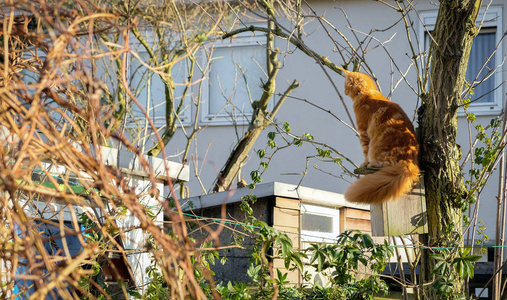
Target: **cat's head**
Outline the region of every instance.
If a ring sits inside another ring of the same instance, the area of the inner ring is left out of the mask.
[[[345,82],[345,94],[353,99],[362,92],[373,90],[377,90],[376,86],[374,82],[369,75],[359,72],[351,72],[343,70],[346,75]]]

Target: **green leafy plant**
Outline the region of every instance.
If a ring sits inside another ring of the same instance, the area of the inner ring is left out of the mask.
[[[471,251],[471,247],[457,250],[451,246],[449,248],[439,249],[439,252],[431,255],[432,258],[437,262],[432,272],[436,277],[433,287],[438,296],[447,297],[460,297],[463,295],[454,293],[454,288],[458,281],[453,274],[457,274],[462,281],[468,276],[473,279],[474,275],[474,263],[482,257],[481,255],[469,255]]]
[[[241,282],[231,283],[233,282],[229,282],[225,285],[221,283],[217,284],[216,289],[219,293],[223,299],[233,300],[252,299],[253,299],[249,292],[247,284]]]
[[[312,254],[309,262],[320,274],[329,277],[332,292],[329,299],[374,299],[374,295],[378,293],[386,293],[388,290],[386,283],[377,275],[386,268],[389,257],[393,255],[393,249],[388,245],[387,240],[384,244],[376,245],[370,236],[359,231],[346,231],[340,235],[336,244],[313,244],[306,250]],[[360,277],[361,270],[368,270],[368,276]]]

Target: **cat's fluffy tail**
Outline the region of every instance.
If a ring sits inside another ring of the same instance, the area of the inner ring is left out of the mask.
[[[355,181],[345,192],[345,199],[351,202],[371,204],[376,203],[382,203],[399,197],[407,193],[412,189],[413,185],[417,180],[420,172],[418,167],[413,162],[401,161],[391,166],[384,167],[375,173],[369,174]]]

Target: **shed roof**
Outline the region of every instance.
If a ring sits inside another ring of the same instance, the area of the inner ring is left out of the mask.
[[[211,207],[238,202],[240,202],[242,197],[250,194],[254,195],[258,198],[262,198],[272,196],[301,200],[305,204],[310,204],[337,208],[344,207],[348,207],[366,210],[370,210],[369,205],[353,203],[346,201],[343,194],[336,193],[323,190],[283,183],[277,182],[271,182],[267,183],[257,184],[253,191],[247,187],[221,192],[187,198],[182,200],[183,206],[183,210],[198,209]]]

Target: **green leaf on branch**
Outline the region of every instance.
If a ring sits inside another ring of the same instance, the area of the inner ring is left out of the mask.
[[[307,139],[309,141],[313,141],[314,139],[314,138],[311,134],[307,133],[304,133],[303,136],[303,138]]]
[[[261,160],[265,155],[265,150],[263,149],[259,149],[257,152],[258,155]]]
[[[331,153],[331,150],[324,150],[318,147],[316,147],[318,153],[320,157],[325,158],[330,157]]]
[[[291,129],[289,123],[285,122],[283,125],[285,131],[287,132],[291,132]]]

